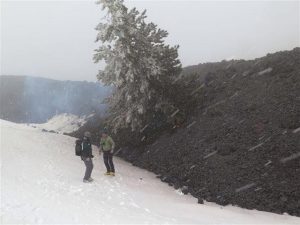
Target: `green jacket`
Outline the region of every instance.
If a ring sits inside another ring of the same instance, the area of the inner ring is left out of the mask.
[[[107,138],[101,138],[100,143],[101,150],[105,152],[105,151],[109,151],[115,148],[115,144],[113,140],[110,136],[105,137]]]

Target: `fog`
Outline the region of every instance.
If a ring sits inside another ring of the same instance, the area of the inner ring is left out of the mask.
[[[299,1],[262,1],[258,2],[236,1],[124,1],[129,8],[136,6],[140,10],[147,9],[148,21],[153,21],[161,28],[165,29],[170,33],[166,43],[180,45],[179,54],[183,66],[191,65],[205,62],[220,61],[224,59],[250,59],[262,56],[266,54],[282,50],[289,50],[299,45]],[[100,44],[94,42],[96,35],[95,27],[104,15],[100,6],[93,1],[1,1],[1,75],[29,75],[64,80],[81,80],[96,81],[97,70],[103,68],[104,63],[95,65],[92,60],[93,50]]]

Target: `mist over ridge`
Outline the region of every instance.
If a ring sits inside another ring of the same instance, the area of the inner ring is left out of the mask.
[[[24,76],[0,76],[0,81],[1,85],[0,94],[1,101],[0,102],[1,107],[0,114],[0,118],[14,122],[31,123],[43,123],[55,115],[63,113],[68,113],[80,116],[95,113],[105,113],[106,106],[102,101],[109,95],[111,88],[103,86],[99,83],[83,81],[61,81],[43,78]]]

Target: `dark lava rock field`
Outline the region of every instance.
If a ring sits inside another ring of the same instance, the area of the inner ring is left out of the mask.
[[[153,172],[163,181],[186,194],[190,194],[197,198],[200,204],[205,201],[214,202],[223,206],[231,204],[250,209],[254,209],[282,214],[286,213],[296,216],[300,216],[300,48],[296,48],[290,51],[282,51],[252,60],[235,60],[201,64],[184,68],[181,79],[177,81],[183,86],[186,92],[184,98],[180,91],[174,95],[190,103],[185,105],[185,121],[172,128],[164,128],[160,133],[150,140],[151,135],[143,136],[143,132],[137,135],[126,132],[114,137],[120,148],[117,155],[137,166]],[[99,141],[100,131],[104,124],[104,120],[95,118],[70,136],[81,137],[86,130],[90,130],[93,134],[92,139],[96,145]],[[175,117],[182,112],[177,110],[168,117]],[[134,141],[128,143],[129,138]]]
[[[185,74],[182,81],[186,84],[191,97],[195,100],[194,107],[186,121],[172,131],[166,131],[153,143],[136,147],[124,147],[118,155],[134,165],[156,173],[160,179],[185,193],[189,193],[199,199],[199,203],[205,201],[214,202],[221,205],[236,205],[246,208],[300,216],[300,48],[296,48],[291,51],[278,52],[250,61],[240,60],[224,61],[217,63],[200,64],[191,68],[193,73]]]

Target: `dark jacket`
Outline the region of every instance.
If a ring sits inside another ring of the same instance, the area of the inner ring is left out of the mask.
[[[92,151],[92,146],[89,138],[85,137],[83,138],[82,147],[82,152],[81,156],[84,158],[93,158]]]

